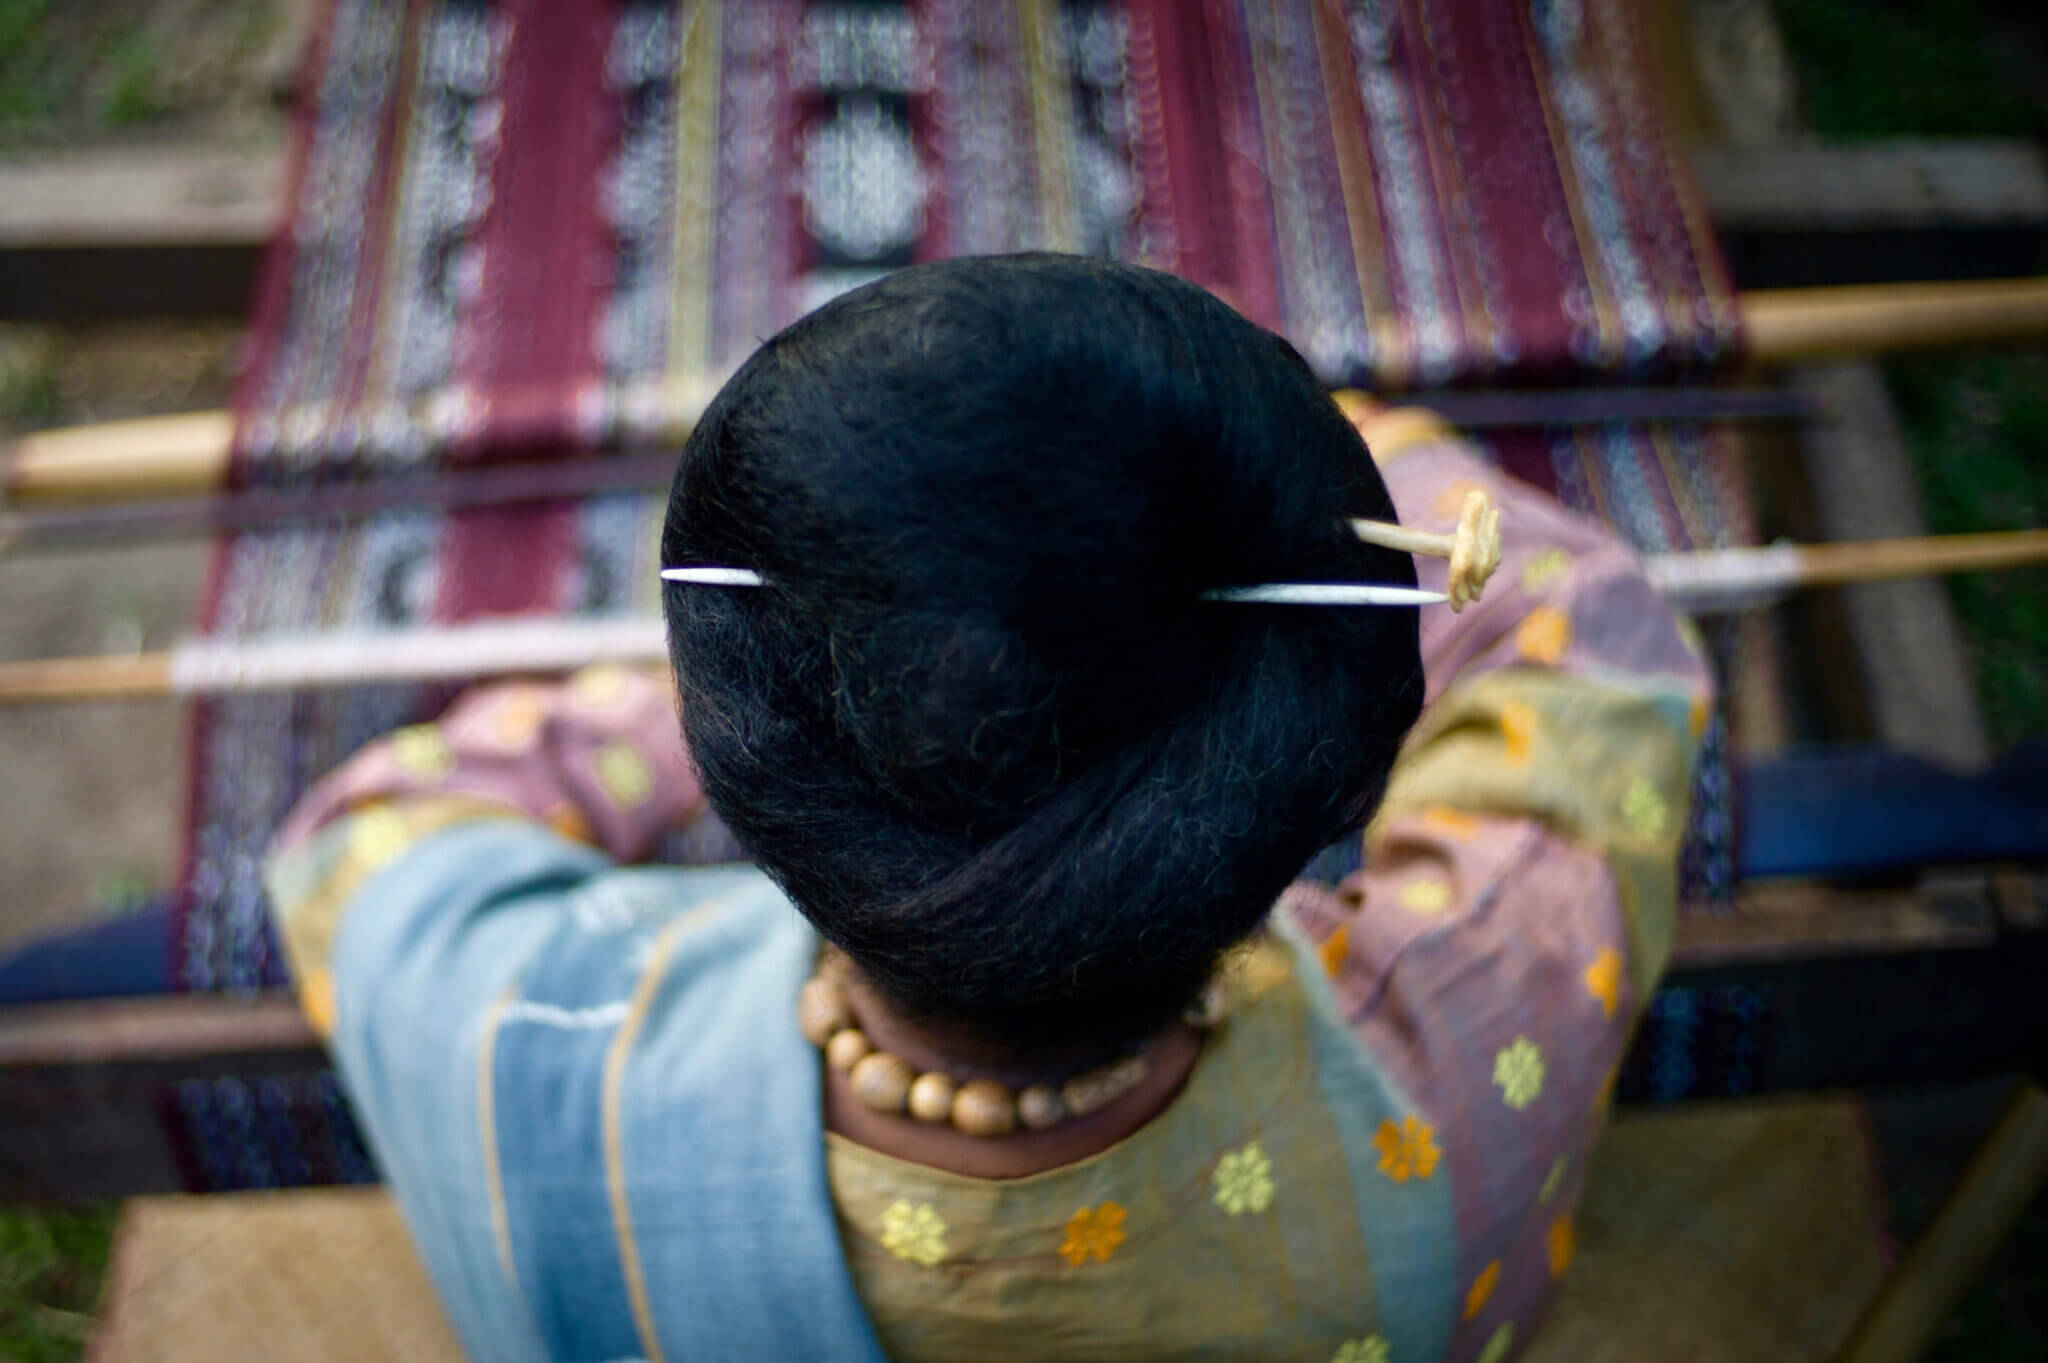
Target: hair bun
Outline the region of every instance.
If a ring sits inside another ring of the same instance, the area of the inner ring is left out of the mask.
[[[1145,1029],[1187,1002],[1219,952],[1246,934],[1307,857],[1368,814],[1422,695],[1412,612],[1216,607],[1201,592],[1256,580],[1414,581],[1411,559],[1356,542],[1345,516],[1392,517],[1390,499],[1355,434],[1289,347],[1188,283],[1151,271],[1064,256],[957,261],[905,270],[839,299],[770,341],[730,382],[687,445],[665,526],[664,559],[756,566],[775,585],[758,593],[668,592],[666,599],[689,736],[714,805],[805,912],[901,1002],[926,1013],[1055,1044]]]

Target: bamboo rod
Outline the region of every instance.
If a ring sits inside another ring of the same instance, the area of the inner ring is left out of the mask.
[[[26,504],[44,502],[100,502],[202,494],[218,491],[227,481],[233,435],[232,417],[223,410],[113,422],[36,433],[18,439],[3,479],[9,501]]]
[[[254,641],[203,638],[164,653],[0,662],[0,705],[206,695],[382,682],[462,680],[490,675],[559,672],[590,664],[660,665],[667,659],[662,621],[654,616],[596,620],[514,616],[455,626],[340,635],[265,636]],[[1783,545],[1648,556],[1644,565],[1652,585],[1683,611],[1719,611],[1754,605],[1803,585],[1831,584],[2048,562],[2048,531],[2021,532],[1816,546]]]
[[[2048,278],[1945,283],[1916,283],[1746,292],[1737,298],[1754,361],[1779,364],[1831,356],[1872,355],[1907,349],[1984,345],[2048,336]],[[232,441],[232,417],[217,411],[70,428],[22,437],[0,480],[0,488],[17,504],[207,495],[227,485]],[[1592,399],[1547,395],[1486,394],[1474,414],[1483,425],[1517,424],[1508,406],[1538,406],[1545,421],[1609,419]],[[652,395],[686,431],[690,414],[701,410],[713,384],[684,384],[671,393]],[[1786,414],[1751,394],[1728,408],[1735,420]],[[1649,419],[1653,411],[1643,390],[1623,390],[1634,419]],[[1688,389],[1687,412],[1716,420],[1706,394]],[[1475,395],[1444,394],[1439,399],[1456,425],[1455,408]]]
[[[1810,586],[1839,584],[1961,572],[1998,570],[2048,560],[2048,529],[1855,542],[1813,544],[1799,547],[1802,584]]]
[[[1776,365],[1825,358],[1861,357],[1908,350],[1992,345],[2048,337],[2048,278],[1942,283],[1913,283],[1743,292],[1739,305],[1752,359],[1761,364]]]
[[[2048,1180],[2048,1091],[2030,1078],[2022,1086],[1932,1224],[1884,1286],[1835,1357],[1835,1363],[1909,1363],[1920,1358],[1987,1259],[2000,1246]]]

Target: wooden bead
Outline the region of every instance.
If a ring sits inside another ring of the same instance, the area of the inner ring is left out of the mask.
[[[895,1113],[903,1111],[909,1091],[915,1076],[909,1065],[900,1058],[887,1052],[873,1051],[860,1059],[849,1073],[850,1085],[857,1100],[867,1107],[878,1111]]]
[[[1041,1084],[1027,1087],[1019,1094],[1017,1103],[1019,1118],[1026,1127],[1035,1130],[1042,1130],[1057,1124],[1067,1116],[1065,1103],[1058,1092],[1050,1086]]]
[[[1078,1117],[1100,1110],[1137,1087],[1145,1078],[1149,1068],[1147,1060],[1141,1054],[1077,1076],[1062,1087],[1061,1095],[1069,1112]]]
[[[855,1018],[843,991],[836,983],[814,976],[805,983],[800,991],[797,1010],[800,1029],[813,1045],[825,1047],[836,1031],[853,1026]]]
[[[911,1086],[908,1101],[909,1111],[913,1117],[926,1122],[941,1122],[949,1119],[956,1096],[956,1086],[949,1076],[936,1072],[928,1072],[918,1076]]]
[[[1005,1135],[1014,1129],[1016,1122],[1015,1105],[1007,1088],[991,1080],[973,1080],[960,1087],[953,1101],[951,1116],[953,1125],[964,1133],[979,1137],[995,1137]]]
[[[849,1071],[874,1049],[863,1031],[857,1028],[846,1028],[833,1035],[825,1047],[826,1060],[834,1069],[844,1072]]]

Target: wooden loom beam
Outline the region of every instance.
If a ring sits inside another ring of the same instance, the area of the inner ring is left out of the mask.
[[[507,616],[451,626],[354,635],[266,636],[252,640],[195,640],[163,653],[0,662],[0,705],[117,700],[403,681],[460,680],[483,676],[566,671],[588,663],[655,664],[666,658],[661,622],[657,617],[589,620]],[[1644,564],[1651,583],[1683,609],[1730,610],[1802,586],[2048,562],[2048,529],[1859,544],[1793,545],[1648,556]]]
[[[1770,366],[1830,356],[1869,355],[1907,349],[1996,344],[2048,336],[2048,277],[1948,284],[1903,284],[1745,292],[1738,297],[1754,363]],[[0,481],[8,500],[20,504],[118,500],[215,494],[228,482],[233,426],[228,413],[213,411],[95,425],[33,434],[19,439]]]

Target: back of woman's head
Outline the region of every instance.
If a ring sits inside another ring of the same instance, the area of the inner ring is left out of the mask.
[[[1194,286],[1157,272],[1070,257],[1026,256],[920,265],[843,296],[768,341],[729,382],[687,443],[666,517],[663,563],[751,567],[766,579],[759,590],[669,584],[664,602],[686,733],[713,805],[798,906],[895,1004],[1024,1056],[1115,1049],[1158,1027],[1196,995],[1222,953],[1249,934],[1307,858],[1369,817],[1423,692],[1413,609],[1232,605],[1199,599],[1216,586],[1279,581],[1415,582],[1411,559],[1355,541],[1345,516],[1392,517],[1391,501],[1360,440],[1291,349]]]

